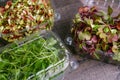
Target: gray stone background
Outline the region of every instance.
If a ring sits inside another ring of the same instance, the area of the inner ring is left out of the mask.
[[[51,0],[52,4],[53,7],[55,12],[60,14],[61,15],[61,19],[55,22],[53,30],[55,32],[60,36],[62,40],[66,38],[66,36],[68,33],[70,29],[71,24],[70,26],[72,19],[77,12],[78,9],[81,4],[79,0]]]
[[[102,62],[91,60],[87,60],[80,64],[79,65],[78,69],[72,71],[66,74],[64,80],[120,80],[120,69],[119,71],[118,66],[113,65],[109,64],[106,64]],[[81,0],[51,0],[52,4],[52,8],[53,6],[54,10],[56,13],[60,13],[61,17],[61,19],[57,21],[56,20],[54,26],[53,31],[58,35],[59,35],[60,38],[64,41],[68,34],[69,33],[72,19],[77,12],[78,8],[83,5],[82,4],[80,1]]]

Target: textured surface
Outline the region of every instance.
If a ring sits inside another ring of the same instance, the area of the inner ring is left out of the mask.
[[[87,60],[89,61],[86,61],[78,66],[80,67],[79,68],[70,72],[66,75],[65,76],[64,80],[120,80],[120,70],[118,70],[118,66],[110,65],[111,64],[107,64],[100,62],[91,60]],[[74,15],[76,14],[79,7],[83,5],[81,4],[80,0],[51,0],[53,7],[56,13],[60,13],[61,17],[61,19],[57,21],[55,21],[55,25],[54,26],[53,31],[58,34],[63,41],[64,41],[67,36],[69,31],[70,31],[71,22]]]
[[[75,70],[71,72],[67,73],[67,76],[66,74],[64,80],[120,80],[120,72],[117,66],[112,65],[103,63],[101,62],[90,60],[87,61],[79,65],[78,69]]]

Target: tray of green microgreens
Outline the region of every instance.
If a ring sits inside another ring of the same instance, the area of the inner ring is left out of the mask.
[[[0,6],[0,29],[1,37],[9,42],[12,42],[16,40],[19,40],[25,37],[30,35],[35,32],[39,30],[39,31],[44,30],[50,30],[52,27],[54,19],[52,18],[54,18],[53,14],[54,16],[53,9],[51,7],[50,1],[48,0],[5,0],[7,1],[3,1],[4,6]],[[2,3],[2,2],[0,3],[1,5]]]
[[[102,59],[103,60],[112,61],[110,60],[120,61],[120,14],[119,14],[115,16],[111,15],[116,13],[113,13],[113,10],[109,5],[107,9],[108,9],[107,12],[103,11],[104,10],[99,9],[95,6],[91,7],[86,6],[84,7],[79,8],[78,15],[77,13],[73,21],[73,25],[71,30],[73,39],[76,47],[75,47],[78,53],[79,53],[83,56],[84,55],[89,55],[90,58],[92,58],[100,60]]]
[[[68,59],[68,53],[69,53],[65,47],[62,43],[59,38],[57,38],[55,34],[50,31],[46,31],[40,34],[41,35],[36,34],[35,36],[35,34],[21,41],[12,43],[8,45],[3,48],[0,49],[0,80],[49,80],[49,78],[54,76],[58,74],[63,71],[64,72],[66,68],[67,68],[69,64]]]

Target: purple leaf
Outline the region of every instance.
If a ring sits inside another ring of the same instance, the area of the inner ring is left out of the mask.
[[[93,43],[97,43],[97,38],[94,34],[91,40]]]
[[[116,33],[112,38],[112,42],[117,41],[118,41],[118,35]]]

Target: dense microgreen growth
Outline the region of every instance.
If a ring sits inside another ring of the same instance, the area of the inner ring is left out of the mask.
[[[39,30],[40,31],[44,29],[44,30],[48,30],[52,28],[51,27],[53,23],[53,11],[48,1],[44,0],[13,0],[13,3],[12,0],[8,0],[5,6],[4,7],[0,7],[0,32],[2,33],[2,37],[6,40],[10,42],[12,42],[12,41],[20,39],[33,33],[34,32]]]
[[[25,80],[32,75],[35,75],[38,71],[46,69],[47,67],[58,62],[61,59],[57,56],[59,56],[59,53],[64,53],[64,50],[55,39],[51,37],[52,38],[45,39],[41,37],[38,38],[37,37],[34,41],[30,41],[17,47],[11,50],[10,48],[6,48],[5,51],[4,49],[0,55],[0,80]],[[36,80],[35,78],[37,78],[36,76],[34,79]],[[63,54],[62,56],[64,56]]]
[[[73,21],[74,24],[72,29],[71,30],[71,31],[73,35],[74,40],[77,47],[78,48],[79,46],[79,49],[85,51],[86,53],[91,55],[92,56],[97,57],[95,58],[100,59],[100,57],[96,52],[101,50],[102,51],[103,51],[105,56],[109,56],[110,57],[112,56],[114,60],[116,60],[120,61],[119,54],[120,56],[120,14],[118,14],[118,15],[114,17],[112,16],[113,10],[109,5],[107,12],[108,10],[107,14],[105,11],[97,9],[94,5],[94,7],[88,7],[86,6],[84,7],[79,8],[79,12],[76,15]]]

